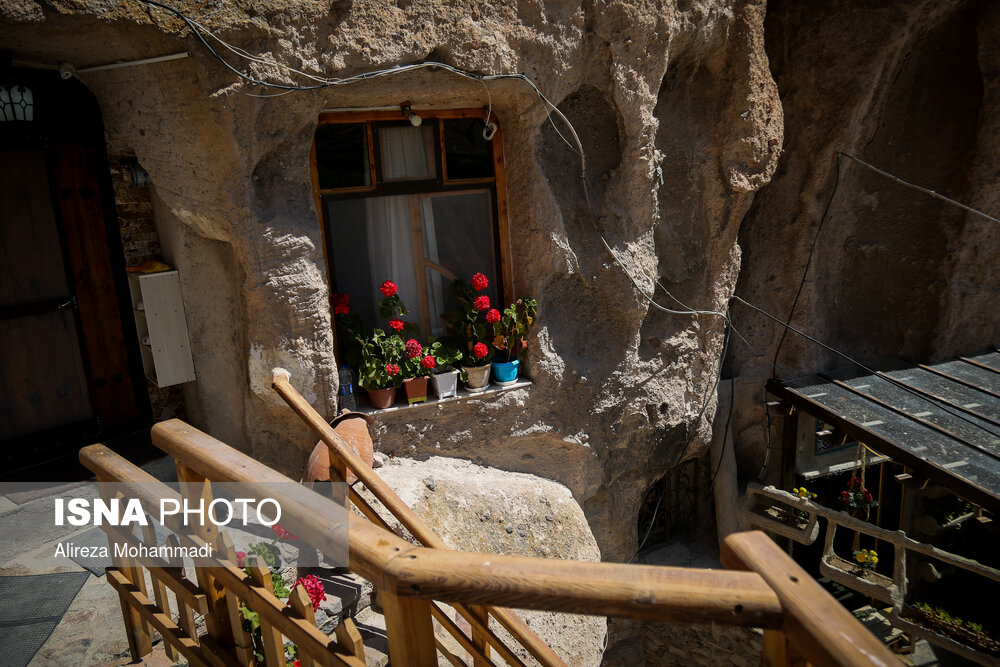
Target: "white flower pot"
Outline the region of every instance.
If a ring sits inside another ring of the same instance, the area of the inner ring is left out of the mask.
[[[451,369],[443,372],[432,374],[430,377],[433,387],[435,395],[441,398],[453,397],[457,395],[457,390],[459,370]]]

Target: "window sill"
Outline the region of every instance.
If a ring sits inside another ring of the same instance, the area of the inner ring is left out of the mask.
[[[483,391],[472,393],[463,388],[459,389],[456,396],[444,398],[433,397],[429,394],[426,402],[409,405],[402,403],[398,403],[388,408],[382,409],[377,409],[367,405],[360,405],[356,411],[371,415],[379,415],[465,401],[470,399],[489,398],[508,391],[529,387],[532,383],[528,380],[519,378],[513,384],[502,386],[492,383]],[[405,398],[397,398],[397,400],[405,400]],[[400,397],[403,390],[399,390]]]

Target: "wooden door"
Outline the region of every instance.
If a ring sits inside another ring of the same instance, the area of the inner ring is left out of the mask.
[[[43,148],[41,144],[0,150],[0,440],[8,445],[2,453],[3,459],[24,459],[34,451],[50,450],[60,442],[73,443],[73,437],[29,437],[75,427],[82,438],[137,417],[138,412],[122,325],[93,148],[79,142],[56,141]]]
[[[76,303],[67,274],[59,227],[55,215],[44,153],[40,148],[26,148],[0,151],[0,439],[4,440],[90,419],[93,415],[75,314]]]

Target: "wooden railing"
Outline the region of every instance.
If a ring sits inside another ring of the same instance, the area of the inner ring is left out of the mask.
[[[385,617],[390,655],[393,665],[436,665],[438,651],[452,664],[466,664],[434,637],[432,618],[453,635],[477,666],[491,664],[491,651],[509,664],[520,665],[524,662],[489,628],[492,617],[543,666],[565,664],[509,607],[588,614],[677,623],[712,623],[765,628],[765,663],[790,664],[800,657],[819,665],[893,665],[894,655],[762,533],[739,533],[727,539],[722,557],[728,567],[752,571],[710,570],[556,560],[451,551],[350,449],[287,383],[287,378],[276,378],[275,388],[330,447],[332,465],[344,474],[349,467],[424,546],[413,545],[388,531],[380,516],[355,493],[350,496],[368,519],[352,514],[349,521],[350,569],[371,582],[378,592]],[[318,664],[357,664],[350,642],[325,638],[295,610],[280,611],[252,577],[229,562],[214,568],[198,568],[198,584],[188,592],[205,597],[195,610],[206,617],[206,634],[196,637],[192,628],[169,626],[170,614],[147,604],[138,576],[126,578],[123,608],[130,635],[142,636],[142,622],[152,622],[168,642],[195,664],[254,664],[234,625],[233,605],[249,601],[263,610],[273,636],[286,636]],[[276,492],[274,482],[291,482],[287,477],[182,422],[173,420],[154,426],[153,443],[176,459],[181,480],[204,482],[204,493],[210,493],[207,481],[242,482],[252,491],[255,485],[282,505],[282,525],[297,534],[312,536],[313,546],[327,554],[336,554],[340,537],[327,519],[338,511],[334,502],[301,485]],[[151,482],[148,475],[98,444],[81,450],[81,460],[104,481],[138,480]],[[450,603],[471,626],[471,636],[465,635],[435,601]],[[218,535],[186,537],[195,544],[218,539]],[[137,658],[147,646],[137,641],[132,655]]]
[[[814,543],[820,534],[819,517],[826,519],[823,554],[820,561],[820,573],[827,577],[864,595],[893,606],[888,620],[894,626],[913,636],[922,637],[939,646],[981,664],[995,664],[995,658],[958,642],[945,635],[923,627],[904,617],[905,606],[908,595],[907,553],[917,554],[995,582],[1000,582],[1000,570],[968,558],[913,539],[902,530],[890,531],[848,514],[819,504],[774,487],[750,483],[746,491],[747,507],[744,511],[744,518],[749,524],[764,528],[805,545]],[[890,577],[876,571],[860,572],[851,560],[837,554],[834,547],[838,527],[868,536],[878,542],[893,545],[894,555]],[[793,525],[795,510],[806,516],[800,525]],[[775,510],[770,516],[766,512],[768,504]],[[782,521],[777,514],[783,515],[786,520]],[[782,507],[794,508],[789,511]]]

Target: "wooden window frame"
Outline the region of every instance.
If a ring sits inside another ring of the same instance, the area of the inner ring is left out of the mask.
[[[490,190],[493,198],[493,215],[494,245],[497,250],[501,281],[501,300],[511,299],[514,295],[504,159],[502,145],[502,128],[495,115],[490,114],[489,121],[496,124],[497,129],[490,143],[494,176],[486,178],[448,179],[444,139],[444,120],[486,117],[486,110],[477,108],[418,110],[424,123],[435,122],[436,143],[435,147],[438,175],[435,179],[379,183],[377,130],[380,126],[403,125],[407,119],[401,110],[378,110],[331,112],[320,114],[317,127],[327,124],[365,124],[370,174],[370,185],[339,188],[320,188],[315,140],[310,151],[310,162],[313,196],[320,227],[324,259],[331,292],[337,291],[331,244],[327,232],[330,224],[323,198],[330,197],[345,199],[395,195],[431,195],[455,192]],[[422,317],[421,329],[428,332],[430,328],[425,278],[418,287]],[[415,266],[416,275],[425,275],[426,260],[421,256]],[[415,254],[422,244],[415,241],[422,231],[417,224],[413,229]],[[418,197],[411,197],[411,205],[419,201]],[[419,215],[413,214],[411,220],[419,220]]]

